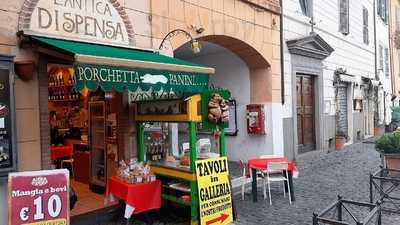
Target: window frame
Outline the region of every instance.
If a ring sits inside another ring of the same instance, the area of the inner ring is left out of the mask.
[[[350,0],[338,0],[338,4],[339,24],[339,32],[343,34],[343,35],[347,35],[350,34]],[[343,29],[342,22],[342,13],[341,6],[344,1],[348,2],[347,3],[347,7],[346,14],[347,14],[346,29]]]
[[[299,2],[302,14],[307,17],[310,17],[310,19],[313,15],[313,0],[299,0]],[[302,7],[304,6],[304,8]],[[303,4],[304,2],[304,5]]]
[[[365,7],[363,7],[362,15],[363,17],[363,43],[367,45],[369,45],[370,42],[369,37],[369,12],[367,8]]]

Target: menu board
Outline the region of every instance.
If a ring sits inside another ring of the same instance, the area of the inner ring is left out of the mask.
[[[10,83],[10,74],[9,70],[4,69],[0,69],[0,176],[5,175],[8,175],[3,173],[8,172],[14,168],[15,157],[15,153],[13,153],[13,137],[12,128],[13,130],[12,113],[13,113],[11,101],[12,94]]]

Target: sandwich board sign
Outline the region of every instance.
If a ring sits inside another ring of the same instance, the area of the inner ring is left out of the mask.
[[[61,169],[59,170],[50,170],[34,171],[10,173],[8,177],[9,182],[8,185],[9,225],[69,225],[69,171],[65,169]]]
[[[212,225],[216,224],[223,225],[229,224],[233,222],[232,203],[231,187],[229,179],[228,161],[226,157],[217,157],[219,158],[214,158],[196,161],[196,173],[198,184],[199,203],[200,213],[200,225]]]

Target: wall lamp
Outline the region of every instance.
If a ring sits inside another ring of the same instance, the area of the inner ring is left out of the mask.
[[[190,43],[192,50],[195,54],[199,53],[201,50],[201,46],[198,40],[194,39],[190,33],[182,29],[176,29],[174,30],[169,32],[163,39],[159,47],[160,51],[162,49],[164,49],[164,45],[166,41],[175,36],[182,33],[185,34],[188,39],[190,39]]]

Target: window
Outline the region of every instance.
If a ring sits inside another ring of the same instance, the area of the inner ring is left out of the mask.
[[[386,0],[377,0],[377,12],[381,19],[386,23],[388,22],[388,1]]]
[[[349,34],[349,0],[339,0],[339,32],[340,32],[345,35]]]
[[[400,31],[400,7],[398,6],[396,6],[396,30]]]
[[[368,25],[369,21],[368,16],[368,11],[364,6],[363,11],[363,42],[368,45],[369,43],[369,36]]]
[[[299,0],[301,8],[303,15],[308,16],[306,17],[311,17],[312,15],[312,0]]]
[[[387,48],[386,47],[384,51],[385,59],[385,74],[388,78],[389,74],[389,49]]]
[[[379,55],[379,70],[383,70],[382,71],[384,70],[383,66],[384,62],[383,57],[383,46],[381,45],[379,45],[379,53],[378,51]]]

